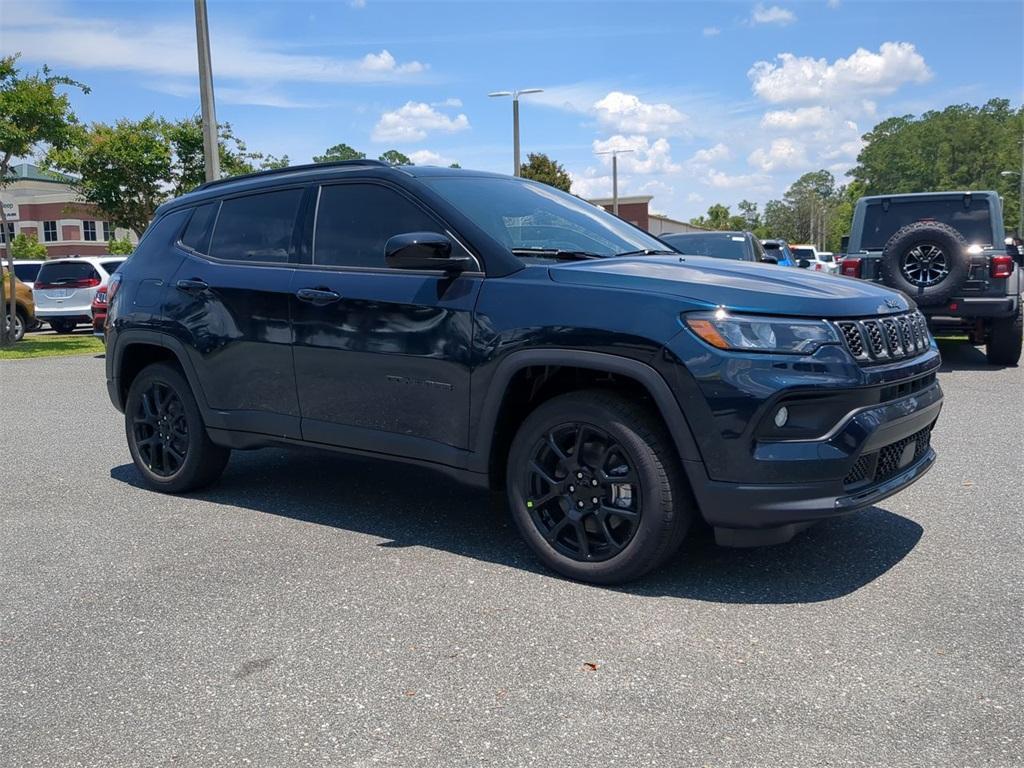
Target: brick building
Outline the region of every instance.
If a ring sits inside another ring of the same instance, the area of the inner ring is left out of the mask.
[[[661,215],[650,212],[649,205],[654,196],[648,195],[619,197],[619,217],[655,235],[681,232],[702,231],[702,228]],[[592,204],[600,206],[609,212],[613,212],[614,203],[612,198],[603,198],[590,200]]]
[[[33,236],[46,247],[48,259],[74,255],[100,255],[108,253],[106,243],[113,237],[123,238],[128,237],[135,243],[138,238],[127,229],[114,229],[94,204],[82,202],[65,177],[45,172],[33,164],[24,163],[12,167],[12,178],[8,184],[0,189],[0,198],[8,221],[6,234],[0,229],[0,253],[5,255],[8,239],[20,233]]]

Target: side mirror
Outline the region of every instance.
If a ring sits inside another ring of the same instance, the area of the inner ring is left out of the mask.
[[[772,264],[776,265],[778,264],[778,260],[775,256],[766,255],[761,258],[762,263]]]
[[[804,269],[808,269],[810,266],[810,261],[804,258],[800,258],[798,262],[797,267]]]
[[[473,264],[473,260],[467,257],[452,257],[452,242],[446,235],[433,232],[412,232],[393,236],[385,243],[385,262],[388,267],[399,269],[422,270],[441,270],[447,272],[460,272],[468,268]]]

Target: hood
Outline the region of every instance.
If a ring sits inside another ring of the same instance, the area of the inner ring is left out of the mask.
[[[866,281],[796,268],[693,256],[643,256],[572,262],[550,267],[549,272],[553,281],[567,284],[619,289],[671,295],[693,303],[693,309],[722,306],[735,312],[836,318],[881,315],[914,309],[914,303],[903,294]]]

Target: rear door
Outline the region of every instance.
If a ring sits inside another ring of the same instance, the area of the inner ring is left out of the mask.
[[[293,337],[289,315],[289,292],[297,256],[298,226],[307,186],[296,186],[234,196],[196,208],[177,246],[185,254],[168,290],[164,313],[171,323],[173,333],[186,345],[208,406],[216,411],[217,427],[298,438],[299,416],[292,356]]]
[[[384,262],[385,242],[394,235],[419,231],[447,232],[445,225],[400,189],[380,183],[362,181],[323,185],[319,194],[310,262],[296,271],[291,302],[296,341],[294,350],[303,437],[312,441],[441,461],[448,451],[468,446],[469,390],[473,310],[483,277],[478,271],[450,277],[441,272],[389,269]]]

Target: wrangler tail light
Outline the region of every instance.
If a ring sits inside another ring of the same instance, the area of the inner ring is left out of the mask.
[[[843,275],[858,278],[861,276],[861,259],[854,257],[847,257],[841,262],[840,269],[840,273]]]
[[[1008,255],[1000,255],[991,257],[990,266],[990,276],[993,278],[1008,278],[1012,273],[1014,265],[1012,257]]]

